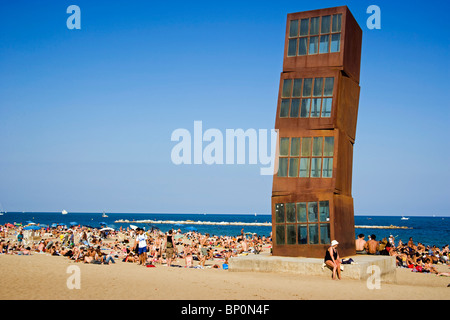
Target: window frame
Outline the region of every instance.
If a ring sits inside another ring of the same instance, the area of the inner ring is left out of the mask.
[[[282,222],[275,218],[275,230],[276,234],[275,239],[275,245],[286,245],[290,246],[295,245],[329,245],[331,242],[331,209],[332,201],[329,199],[316,199],[318,200],[304,201],[283,201],[274,204],[274,209],[283,208],[283,213],[284,219]],[[301,220],[299,217],[299,209],[300,205],[306,205],[306,221]],[[296,219],[288,221],[287,212],[288,205],[292,205],[295,211],[293,215]],[[316,208],[316,213],[317,219],[313,221],[310,220],[309,209],[313,204]],[[300,243],[300,228],[302,228],[306,226],[306,243]],[[321,211],[322,207],[326,207],[328,211],[328,218],[326,221],[322,221],[321,216]],[[317,233],[317,242],[312,241],[311,234],[311,228],[315,228]],[[327,234],[323,235],[322,227],[327,227]],[[295,241],[292,241],[292,233],[295,233]],[[326,235],[328,242],[322,241]],[[283,240],[283,244],[278,242],[279,238]],[[275,216],[278,217],[277,212],[275,212]],[[292,230],[288,233],[288,228]],[[279,234],[282,229],[283,234]]]
[[[323,135],[319,136],[286,137],[279,137],[279,143],[280,147],[279,156],[279,165],[277,173],[277,177],[282,178],[297,178],[304,179],[308,178],[319,179],[332,179],[335,172],[334,167],[336,151],[336,142],[334,136]],[[293,139],[299,139],[299,155],[292,155],[292,144]],[[320,162],[319,176],[313,176],[313,163],[314,159],[320,159],[319,164]],[[308,169],[306,176],[301,176],[302,170],[302,159],[307,159]],[[308,145],[303,145],[304,139],[310,139],[309,146],[309,154],[306,156],[303,152],[304,147]],[[291,159],[297,159],[297,166],[295,174],[291,173]],[[327,172],[332,171],[330,175],[324,175],[324,166],[325,160],[330,161],[331,158],[331,168],[327,165]],[[320,153],[314,154],[314,141],[321,141],[320,146]],[[287,146],[287,152],[281,153],[282,145],[284,142]],[[326,140],[332,140],[332,148],[327,148],[331,143],[326,144]],[[330,150],[332,155],[324,153],[326,148]],[[286,168],[282,168],[281,162],[285,163]]]
[[[342,49],[342,41],[343,27],[342,23],[344,13],[331,13],[319,16],[306,17],[302,18],[292,19],[288,21],[287,48],[286,57],[300,57],[336,53],[340,53]],[[339,35],[339,49],[336,51],[332,51],[332,46],[331,44],[333,35]],[[312,20],[319,18],[317,34],[311,34],[312,24]],[[327,49],[323,52],[320,51],[322,37],[327,37]],[[300,42],[306,37],[306,50],[304,54],[300,54]],[[317,37],[317,48],[311,54],[311,38]],[[322,32],[323,22],[324,18],[328,18],[329,16],[328,31],[323,33]],[[308,20],[308,30],[307,34],[302,34],[302,21]],[[333,24],[336,18],[339,20],[339,27],[337,30],[333,30]],[[291,32],[293,28],[291,24],[297,24],[296,31],[293,36]],[[295,42],[295,49],[290,45]],[[296,54],[292,54],[294,50]]]
[[[282,119],[328,119],[332,118],[333,112],[333,106],[335,99],[335,89],[337,81],[336,76],[332,75],[333,76],[303,77],[287,78],[281,79],[280,97],[278,117]],[[317,116],[313,115],[313,104],[315,100],[319,102],[320,105],[317,111]],[[321,81],[321,89],[319,95],[315,95],[315,87],[317,82]],[[305,84],[309,83],[311,79],[311,92],[305,92]],[[298,102],[298,110],[293,113],[293,101]],[[324,113],[324,107],[329,105],[323,102],[331,100],[329,103],[330,108]],[[331,94],[329,91],[329,87],[325,86],[331,81]],[[304,112],[306,106],[307,110],[307,115]],[[305,106],[305,101],[309,105]],[[289,88],[285,88],[288,84]]]

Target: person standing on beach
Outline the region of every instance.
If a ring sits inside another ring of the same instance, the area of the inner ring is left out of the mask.
[[[414,242],[412,237],[410,237],[408,242],[407,246],[412,249],[416,249],[415,248]]]
[[[334,240],[331,242],[331,246],[327,249],[324,260],[325,264],[331,269],[332,269],[333,274],[332,275],[332,279],[335,280],[336,278],[336,274],[339,281],[341,278],[341,262],[337,248],[338,244],[339,244],[338,241]]]
[[[139,265],[144,265],[146,260],[147,260],[146,251],[147,253],[147,236],[143,231],[145,230],[141,229],[140,228],[137,234],[135,242],[135,247],[137,243],[138,249],[139,261]]]
[[[21,246],[22,244],[23,238],[24,238],[22,230],[21,230],[19,234],[17,236],[18,245]]]
[[[167,234],[165,240],[165,244],[166,258],[167,266],[171,267],[171,263],[174,256],[174,250],[175,246],[173,237],[173,233],[172,229],[170,229]]]

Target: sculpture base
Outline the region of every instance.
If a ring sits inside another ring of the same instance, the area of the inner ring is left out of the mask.
[[[259,272],[290,273],[311,276],[319,276],[331,278],[332,274],[331,270],[323,266],[323,259],[298,257],[289,257],[273,256],[269,254],[259,254],[261,255],[250,254],[252,255],[235,257],[231,258],[229,264],[229,271],[234,272]],[[356,264],[347,264],[343,265],[344,269],[341,274],[343,279],[366,280],[372,275],[379,276],[380,282],[392,283],[396,283],[396,264],[395,257],[387,256],[361,255],[356,255],[345,258],[352,258]]]

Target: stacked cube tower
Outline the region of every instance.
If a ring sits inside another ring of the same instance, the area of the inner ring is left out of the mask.
[[[332,240],[338,240],[341,257],[355,254],[355,237],[353,199],[351,195],[353,147],[355,139],[360,87],[359,83],[362,36],[362,31],[347,7],[338,7],[288,14],[286,30],[283,70],[281,74],[275,127],[278,131],[278,171],[274,174],[272,194],[272,219],[273,255],[286,256],[323,257]]]

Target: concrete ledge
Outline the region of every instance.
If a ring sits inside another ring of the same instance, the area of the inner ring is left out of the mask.
[[[322,267],[323,263],[323,259],[299,257],[284,257],[260,254],[262,255],[251,254],[247,256],[240,256],[231,258],[229,262],[229,271],[234,272],[263,272],[286,273],[290,273],[303,275],[331,277],[332,271],[326,267]],[[343,279],[367,280],[372,274],[378,273],[382,282],[396,283],[396,264],[395,257],[385,256],[361,255],[357,255],[346,258],[352,258],[356,264],[349,264],[343,265],[344,270],[341,274]]]

